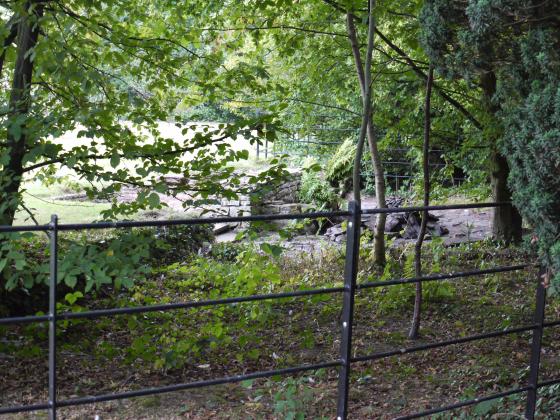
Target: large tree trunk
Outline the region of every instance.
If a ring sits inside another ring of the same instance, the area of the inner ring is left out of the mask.
[[[502,206],[493,209],[492,226],[493,237],[498,240],[502,240],[508,243],[521,241],[522,237],[522,219],[520,214],[514,206]],[[493,148],[491,159],[491,165],[490,176],[492,191],[492,199],[496,202],[511,202],[511,192],[508,186],[509,167],[506,158],[499,153],[497,149],[497,144],[498,139],[494,138],[489,141]],[[481,75],[481,84],[485,97],[485,101],[487,110],[494,118],[499,110],[498,106],[491,101],[496,91],[496,75],[491,71],[487,71]]]
[[[7,150],[8,160],[0,174],[0,196],[2,204],[0,208],[0,225],[12,225],[19,203],[19,194],[23,173],[23,158],[25,153],[28,136],[25,121],[31,105],[31,83],[33,72],[32,50],[36,47],[39,34],[39,27],[38,20],[42,13],[42,5],[30,2],[26,6],[25,14],[20,17],[17,27],[17,54],[9,103],[9,117],[10,125],[7,136]]]
[[[508,243],[512,242],[517,243],[521,241],[522,237],[522,217],[514,206],[502,206],[493,209],[492,226],[492,231],[494,239],[502,240]],[[497,202],[511,202],[512,195],[507,183],[509,172],[509,167],[506,158],[497,152],[494,152],[492,156],[491,180],[492,194],[493,200]]]
[[[9,103],[9,117],[10,125],[7,136],[7,151],[8,161],[0,171],[0,225],[13,225],[15,214],[20,203],[20,189],[23,173],[23,159],[26,149],[28,138],[25,121],[28,115],[31,104],[31,84],[34,63],[32,51],[36,46],[39,34],[39,24],[38,20],[42,15],[43,5],[30,2],[26,4],[25,14],[21,16],[17,25],[17,54]],[[22,296],[12,293],[8,296],[5,287],[5,279],[2,271],[0,274],[0,298],[3,304],[17,308],[21,306]],[[0,235],[0,244],[8,239]]]

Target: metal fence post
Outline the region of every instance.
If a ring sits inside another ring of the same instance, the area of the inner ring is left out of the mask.
[[[542,345],[543,327],[545,315],[546,295],[546,289],[543,283],[543,278],[546,273],[546,268],[541,266],[539,273],[536,297],[536,305],[534,317],[534,321],[537,326],[533,331],[531,350],[529,385],[530,388],[527,394],[527,398],[525,415],[526,419],[533,420],[535,416],[535,412],[536,408],[538,389],[537,390]]]
[[[264,123],[264,127],[263,131],[265,135],[265,160],[269,159],[268,158],[268,151],[269,145],[267,133],[267,128],[266,123]]]
[[[269,146],[268,142],[268,138],[266,138],[265,141],[265,160],[269,159],[268,158],[268,150]]]
[[[353,201],[349,203],[349,210],[352,214],[348,220],[344,280],[344,285],[341,336],[341,346],[340,353],[341,365],[339,374],[337,412],[337,420],[346,420],[348,409],[349,382],[352,348],[352,327],[354,311],[354,302],[358,264],[361,217],[361,209],[359,203]]]
[[[50,268],[49,291],[49,337],[48,376],[49,420],[56,420],[56,393],[57,389],[56,370],[56,299],[57,277],[57,264],[58,242],[58,219],[56,215],[52,215],[50,225],[51,229],[50,236]]]

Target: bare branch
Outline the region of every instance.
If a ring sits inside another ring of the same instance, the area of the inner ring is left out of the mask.
[[[290,25],[283,25],[263,26],[247,26],[243,27],[221,28],[215,28],[209,27],[200,29],[201,31],[210,32],[223,32],[246,31],[274,30],[291,30],[322,35],[334,36],[341,37],[347,37],[347,34],[339,32],[333,32],[307,28]]]

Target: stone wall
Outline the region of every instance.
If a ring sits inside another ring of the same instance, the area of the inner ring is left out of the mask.
[[[300,204],[298,197],[301,181],[301,173],[292,173],[286,180],[282,181],[277,185],[256,191],[249,195],[241,195],[235,200],[221,199],[218,204],[212,206],[218,213],[230,216],[254,215],[263,214],[288,214],[297,213],[303,211],[305,206]]]

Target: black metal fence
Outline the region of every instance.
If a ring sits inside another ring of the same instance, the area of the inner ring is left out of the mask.
[[[265,159],[283,156],[288,156],[291,158],[299,158],[325,156],[330,156],[344,141],[325,141],[315,138],[309,134],[302,138],[294,136],[273,142],[271,147],[267,139],[263,145],[257,143],[255,147],[256,156],[257,160],[263,158]],[[408,187],[410,181],[414,179],[418,163],[414,162],[406,157],[409,149],[403,148],[392,147],[382,150],[382,164],[385,169],[385,183],[395,191]],[[441,179],[448,185],[459,186],[468,179],[464,176],[451,175]],[[430,162],[429,167],[435,171],[440,170],[448,165],[444,163],[438,163]],[[431,149],[429,153],[444,153],[443,149]],[[354,129],[339,129],[338,131],[346,132],[344,131],[354,132]],[[320,130],[328,130],[325,128],[320,128]]]
[[[560,383],[560,379],[539,382],[539,371],[543,329],[560,325],[560,320],[544,322],[546,288],[538,277],[534,322],[527,325],[394,350],[352,357],[352,335],[355,295],[358,290],[404,284],[449,280],[526,269],[529,265],[500,266],[492,268],[427,276],[357,284],[361,218],[362,214],[372,214],[434,210],[471,209],[496,207],[510,204],[502,203],[468,204],[388,209],[361,209],[358,203],[350,201],[348,211],[324,212],[284,215],[262,215],[239,217],[205,218],[163,221],[132,221],[79,224],[59,224],[56,216],[52,216],[51,224],[34,226],[0,226],[0,233],[31,231],[48,232],[50,239],[49,311],[47,315],[4,318],[0,318],[0,325],[48,322],[49,328],[48,359],[48,401],[40,404],[0,407],[0,414],[28,412],[48,409],[50,419],[56,418],[58,408],[88,404],[211,386],[279,375],[287,375],[324,368],[339,368],[338,390],[336,418],[340,420],[347,418],[349,400],[351,367],[353,363],[375,360],[480,340],[531,331],[532,339],[529,381],[525,386],[403,416],[398,419],[412,419],[452,410],[516,394],[527,393],[525,418],[534,419],[539,388]],[[315,219],[334,216],[348,218],[344,281],[344,286],[290,292],[146,306],[95,310],[83,312],[57,312],[56,305],[58,237],[59,231],[73,231],[99,229],[209,224],[228,222],[241,222],[298,219]],[[319,363],[199,381],[118,393],[57,400],[57,322],[75,319],[92,319],[109,316],[231,304],[246,302],[316,295],[321,294],[343,294],[340,358]]]

